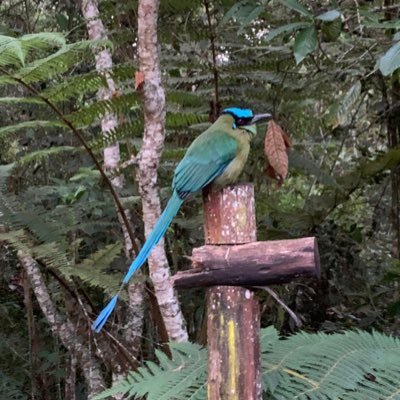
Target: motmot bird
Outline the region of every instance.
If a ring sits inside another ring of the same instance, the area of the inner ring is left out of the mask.
[[[159,219],[156,223],[136,258],[131,264],[123,280],[118,294],[113,297],[94,322],[92,327],[97,333],[101,330],[115,307],[121,290],[129,281],[132,276],[146,261],[154,247],[164,235],[172,220],[176,215],[185,199],[193,193],[202,189],[208,185],[212,185],[213,190],[218,189],[235,182],[242,171],[249,155],[251,139],[256,135],[256,124],[264,121],[272,116],[268,114],[253,114],[252,110],[234,107],[224,109],[219,118],[205,131],[194,140],[187,150],[185,155],[176,168],[172,184],[172,195]]]

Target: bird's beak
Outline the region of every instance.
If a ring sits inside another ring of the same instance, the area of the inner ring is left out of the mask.
[[[265,114],[258,114],[254,115],[250,123],[251,125],[256,124],[267,121],[268,120],[273,117],[272,116],[272,115],[268,113],[263,113]]]

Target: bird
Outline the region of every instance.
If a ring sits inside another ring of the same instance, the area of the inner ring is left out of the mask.
[[[215,122],[192,142],[181,161],[177,165],[172,183],[172,195],[161,215],[137,256],[133,261],[124,277],[119,291],[109,302],[100,313],[92,325],[92,329],[96,332],[100,332],[117,304],[118,297],[133,275],[146,261],[154,247],[161,240],[185,199],[194,193],[211,184],[211,190],[217,190],[235,182],[242,171],[249,155],[251,139],[257,134],[256,124],[263,122],[271,118],[271,114],[254,114],[250,108],[231,107],[223,110],[221,114]]]

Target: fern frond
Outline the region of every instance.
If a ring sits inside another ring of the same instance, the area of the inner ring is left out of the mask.
[[[65,117],[77,127],[84,127],[92,124],[108,113],[115,114],[126,114],[132,109],[138,108],[139,106],[137,93],[127,93],[120,96],[117,96],[107,100],[96,101],[89,105],[82,107],[77,111],[71,114]]]
[[[400,371],[400,339],[376,333],[352,332],[330,335],[301,333],[285,339],[280,339],[275,328],[271,327],[261,330],[260,335],[264,390],[268,391],[268,398],[276,400],[298,399],[305,400],[338,399],[364,400],[399,399],[400,385],[398,378]],[[122,394],[134,399],[145,395],[148,400],[170,400],[203,399],[207,396],[205,391],[206,377],[206,364],[207,352],[196,344],[186,343],[172,344],[171,347],[173,356],[171,361],[164,353],[157,352],[158,364],[147,362],[140,368],[112,388],[96,396],[92,400],[100,400],[116,394]]]
[[[147,400],[165,400],[169,399],[182,400],[203,400],[206,396],[206,363],[207,351],[198,345],[189,343],[171,343],[172,360],[159,350],[156,350],[156,354],[159,364],[149,361],[147,362],[134,373],[129,374],[128,377],[119,382],[112,388],[103,392],[91,400],[98,400],[105,399],[116,394],[122,394],[127,395],[131,398],[140,398],[146,395]],[[153,385],[156,379],[158,385]]]
[[[83,74],[77,75],[64,80],[51,86],[40,93],[43,97],[53,102],[60,102],[76,96],[82,96],[89,93],[92,93],[99,89],[107,86],[106,78],[102,76],[96,71]]]
[[[64,146],[58,146],[56,147],[52,147],[45,149],[35,151],[27,154],[21,157],[18,161],[19,164],[23,164],[34,161],[39,161],[46,158],[68,152],[77,152],[82,150],[82,147]]]
[[[184,107],[204,107],[204,98],[198,94],[181,90],[182,91],[168,91],[167,94],[167,102],[169,102],[177,104]]]
[[[54,242],[50,243],[46,243],[36,246],[31,247],[30,250],[31,253],[35,259],[42,260],[47,267],[51,267],[56,268],[65,275],[64,271],[71,266],[71,262],[68,257],[66,253],[65,249],[61,248],[58,242]]]
[[[26,394],[21,381],[17,380],[3,372],[0,372],[0,392],[5,399],[14,400],[28,400],[28,395]]]
[[[92,286],[96,286],[102,288],[104,292],[110,295],[114,295],[119,290],[122,274],[105,274],[100,272],[106,268],[109,268],[111,264],[116,258],[120,256],[122,248],[122,244],[118,242],[113,244],[108,245],[89,256],[79,264],[73,265],[70,263],[60,268],[60,265],[55,265],[63,275],[69,278],[75,276],[79,278],[84,282]],[[122,295],[122,299],[126,296]]]
[[[12,37],[8,36],[0,35],[0,66],[8,66],[10,65],[15,66],[19,65],[24,66],[26,57],[31,50],[45,49],[63,46],[65,45],[65,40],[63,35],[58,33],[44,32],[43,33],[31,34],[25,35],[19,38]]]
[[[34,212],[25,210],[19,208],[19,204],[13,203],[14,199],[10,196],[5,201],[3,194],[0,198],[0,209],[2,214],[0,220],[4,223],[16,229],[22,228],[27,229],[34,234],[35,237],[41,242],[53,242],[57,241],[61,244],[63,241],[63,233],[64,227],[62,222],[50,219],[46,211],[38,211]]]
[[[98,137],[89,142],[90,147],[95,151],[99,151],[106,147],[124,139],[137,137],[141,135],[143,131],[143,121],[138,117],[138,121],[121,124],[116,128],[109,131],[105,134]]]
[[[37,97],[0,97],[0,103],[13,105],[14,104],[40,104],[40,105],[44,104],[43,100]]]
[[[186,128],[191,125],[199,123],[208,121],[208,115],[195,113],[182,113],[167,113],[166,122],[166,126],[171,129],[174,128]]]
[[[108,41],[102,40],[88,40],[66,45],[61,48],[56,52],[44,58],[36,60],[18,71],[15,75],[18,79],[22,80],[26,83],[29,84],[46,81],[53,77],[63,73],[70,69],[73,66],[83,61],[87,57],[92,55],[91,51],[103,47],[110,47],[111,45]]]
[[[338,398],[359,400],[366,399],[374,400],[396,398],[396,393],[400,393],[400,381],[394,377],[400,373],[400,340],[377,333],[370,334],[366,332],[348,332],[334,335],[301,333],[287,339],[271,344],[264,349],[262,354],[263,380],[266,386],[270,384],[269,374],[279,375],[279,384],[274,387],[273,396],[277,399],[303,399]],[[370,376],[374,377],[371,384]]]
[[[99,89],[107,86],[107,82],[104,76],[97,71],[90,71],[92,72],[77,75],[64,79],[60,82],[55,84],[41,92],[41,95],[53,102],[57,102],[64,101],[70,98],[77,97],[81,97],[87,94],[92,93]],[[136,69],[130,64],[116,66],[112,71],[109,71],[110,76],[113,78],[114,82],[120,84],[126,81],[132,86],[132,78]]]
[[[46,120],[37,120],[33,121],[27,121],[19,123],[13,125],[5,126],[0,128],[0,137],[3,138],[8,137],[13,134],[17,133],[19,131],[27,129],[48,128],[62,128],[66,129],[68,127],[63,123],[58,121]]]
[[[55,47],[63,47],[66,43],[65,38],[63,34],[59,32],[39,32],[41,33],[28,34],[21,36],[19,39],[23,45],[27,50],[33,50],[37,51],[39,49],[43,50]]]
[[[0,242],[6,242],[13,246],[16,251],[21,250],[31,255],[30,248],[32,241],[30,236],[22,229],[19,230],[11,230],[7,232],[0,233]]]

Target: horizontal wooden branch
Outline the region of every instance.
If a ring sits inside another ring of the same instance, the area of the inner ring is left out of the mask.
[[[316,239],[312,237],[298,239],[256,242],[240,245],[207,245],[194,249],[192,256],[192,269],[176,273],[171,279],[175,287],[182,288],[200,287],[218,285],[249,286],[263,286],[273,284],[287,283],[299,277],[310,278],[315,278],[319,276],[319,254]]]

